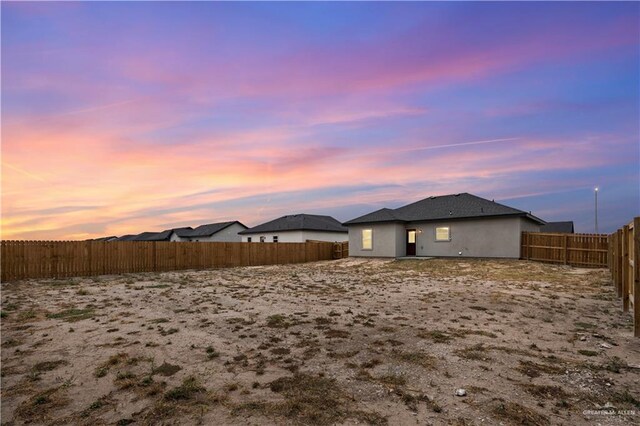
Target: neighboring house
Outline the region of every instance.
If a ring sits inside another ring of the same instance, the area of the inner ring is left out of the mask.
[[[173,229],[165,230],[161,232],[144,232],[140,234],[134,235],[127,235],[122,237],[117,240],[120,241],[180,241],[184,240],[179,236],[184,234],[184,233],[192,230],[192,227],[184,227],[182,228],[177,228]]]
[[[89,241],[114,241],[118,240],[118,237],[116,236],[110,236],[106,237],[102,237],[88,240]]]
[[[574,225],[573,221],[563,221],[559,222],[548,222],[540,228],[540,232],[547,233],[574,233]]]
[[[218,242],[241,242],[242,238],[238,233],[249,228],[238,221],[228,221],[230,222],[213,223],[199,226],[194,229],[185,231],[178,234],[183,241]]]
[[[439,257],[451,257],[455,256],[472,257],[519,258],[522,231],[537,232],[545,222],[529,213],[466,193],[450,195],[430,197],[396,209],[384,208],[344,223],[349,228],[349,256],[378,257],[432,256]]]
[[[348,229],[338,221],[332,217],[328,216],[304,214],[297,214],[285,216],[239,232],[242,237],[242,242],[304,242],[308,240],[335,242],[348,241]]]

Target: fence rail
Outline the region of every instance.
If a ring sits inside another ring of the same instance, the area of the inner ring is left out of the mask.
[[[571,234],[553,233],[523,232],[521,240],[521,258],[530,260],[563,264],[582,267],[604,268],[608,266],[609,243],[607,234]]]
[[[631,311],[634,319],[634,337],[640,337],[640,217],[636,217],[633,221],[609,235],[609,267],[617,296],[622,299],[622,308],[624,312]]]
[[[113,274],[180,270],[297,263],[334,259],[335,253],[334,243],[324,242],[289,243],[234,243],[212,242],[148,242],[60,241],[1,241],[1,281],[8,281],[31,278],[56,278]]]

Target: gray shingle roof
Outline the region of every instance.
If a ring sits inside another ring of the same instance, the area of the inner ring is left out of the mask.
[[[196,228],[189,231],[184,232],[184,235],[178,234],[181,237],[205,237],[210,236],[236,223],[240,225],[246,229],[247,227],[239,221],[230,221],[226,222],[215,223],[202,225]]]
[[[574,233],[574,225],[573,221],[562,221],[560,222],[549,222],[545,225],[540,228],[540,232],[553,233]]]
[[[275,232],[301,230],[335,232],[342,232],[347,233],[348,229],[342,225],[339,221],[330,216],[302,214],[284,216],[276,219],[242,231],[238,234],[251,234],[265,232]]]
[[[526,212],[491,201],[468,193],[429,197],[424,199],[393,210],[389,209],[382,209],[346,222],[345,225],[379,222],[410,222],[485,217],[512,215],[517,216],[524,216],[537,223],[544,224],[545,222]]]
[[[136,236],[137,238],[137,235],[133,234],[128,234],[123,236],[122,236],[117,239],[117,241],[133,241]]]
[[[131,241],[168,241],[170,238],[173,230],[166,230],[161,232],[144,232],[135,236]]]

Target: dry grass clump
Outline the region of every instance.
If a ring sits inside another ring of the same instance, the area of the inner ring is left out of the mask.
[[[528,377],[534,378],[539,377],[543,373],[553,375],[558,375],[562,374],[566,371],[561,367],[556,366],[539,364],[531,361],[524,361],[520,360],[520,365],[515,369]]]
[[[349,418],[354,418],[369,424],[382,425],[387,423],[386,419],[376,413],[354,410],[352,401],[337,384],[335,380],[303,373],[299,373],[292,376],[279,378],[269,384],[270,389],[284,397],[284,402],[270,403],[259,401],[254,401],[236,405],[232,411],[233,415],[256,413],[273,417],[283,417],[294,423],[317,425],[329,425],[339,423]]]
[[[437,361],[435,357],[429,354],[422,352],[407,352],[393,351],[392,353],[393,357],[401,361],[417,365],[427,369],[434,369]]]
[[[69,322],[74,322],[94,317],[94,309],[80,309],[74,308],[61,311],[57,313],[53,313],[47,314],[47,318],[63,320]]]
[[[559,386],[540,385],[530,384],[526,384],[522,386],[528,393],[539,398],[550,399],[565,399],[570,396]]]
[[[502,399],[497,399],[492,406],[491,410],[493,414],[509,422],[510,424],[526,426],[546,426],[550,424],[549,418],[531,409],[514,402],[505,401]]]
[[[50,416],[52,412],[69,404],[70,400],[64,395],[62,387],[54,387],[38,393],[20,404],[15,411],[15,415],[26,423],[37,422],[45,422]]]

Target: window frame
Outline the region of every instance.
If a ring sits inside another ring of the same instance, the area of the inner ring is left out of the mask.
[[[361,230],[361,246],[363,251],[371,251],[373,250],[374,242],[373,232],[373,228],[366,228]],[[369,236],[370,243],[370,247],[368,248],[365,247],[365,231],[369,231],[370,233],[370,238]]]
[[[451,227],[449,226],[436,226],[434,230],[434,238],[435,242],[450,242],[451,240]],[[442,228],[447,229],[447,239],[439,239],[438,236],[438,229],[444,229]]]
[[[250,243],[252,242],[252,237],[247,237],[247,242]]]
[[[274,235],[272,238],[272,242],[274,243],[278,243],[279,237],[278,235]]]
[[[262,243],[266,242],[266,237],[264,236],[260,236],[260,243]]]

